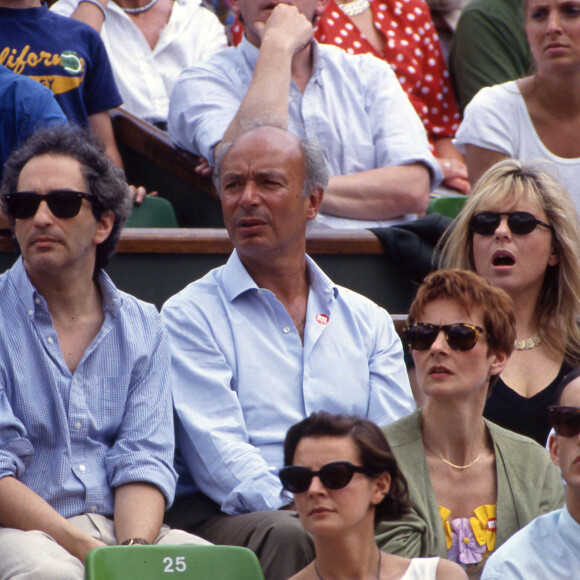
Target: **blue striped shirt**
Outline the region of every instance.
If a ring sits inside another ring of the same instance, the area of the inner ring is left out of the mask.
[[[90,512],[112,516],[114,507],[114,488],[130,482],[148,482],[157,486],[170,504],[174,496],[176,477],[173,467],[174,443],[173,419],[169,386],[169,355],[166,334],[156,308],[119,291],[104,272],[99,273],[97,279],[103,298],[104,321],[100,330],[84,353],[75,372],[71,373],[64,360],[45,300],[33,287],[20,258],[12,268],[0,276],[0,396],[0,477],[14,476],[42,497],[64,517]]]

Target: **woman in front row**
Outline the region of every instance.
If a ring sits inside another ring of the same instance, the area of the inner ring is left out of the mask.
[[[456,564],[437,558],[408,559],[380,552],[374,540],[375,524],[383,519],[396,520],[409,510],[406,481],[400,472],[391,450],[381,430],[373,423],[365,419],[318,412],[289,429],[284,446],[285,466],[279,473],[284,488],[294,493],[294,501],[304,528],[313,535],[316,554],[316,560],[294,576],[291,580],[462,580],[466,578],[464,571]]]
[[[410,309],[405,339],[412,352],[419,384],[426,398],[425,407],[383,429],[408,483],[413,511],[400,522],[383,522],[378,527],[378,541],[384,551],[409,556],[441,556],[460,563],[471,578],[479,578],[488,555],[513,534],[537,516],[563,506],[563,484],[545,449],[530,439],[506,430],[482,418],[483,409],[493,383],[506,364],[514,345],[515,323],[512,302],[506,293],[472,272],[460,270],[432,272],[422,284]]]

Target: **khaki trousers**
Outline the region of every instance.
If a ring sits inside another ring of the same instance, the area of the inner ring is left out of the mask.
[[[40,531],[26,531],[0,527],[0,580],[16,579],[21,580],[84,580],[84,567],[82,563],[54,541],[52,537]],[[68,519],[75,526],[108,545],[116,545],[114,522],[105,516],[92,514],[83,514]],[[209,544],[204,540],[180,530],[172,530],[164,524],[154,544],[166,544],[190,545]]]

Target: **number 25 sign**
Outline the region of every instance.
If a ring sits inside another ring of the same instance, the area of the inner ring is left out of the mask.
[[[181,556],[174,557],[176,558],[168,557],[163,558],[164,569],[164,573],[184,573],[187,569],[187,565],[185,559],[185,557]]]

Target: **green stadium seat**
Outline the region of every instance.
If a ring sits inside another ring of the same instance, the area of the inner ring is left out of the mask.
[[[172,205],[168,200],[161,197],[153,196],[147,196],[142,204],[138,206],[133,206],[131,214],[127,222],[125,227],[132,228],[178,228],[178,222]]]
[[[168,578],[176,580],[265,580],[258,559],[252,551],[246,548],[231,546],[158,545],[146,546],[112,546],[97,548],[89,552],[85,560],[85,580],[158,580]]]

